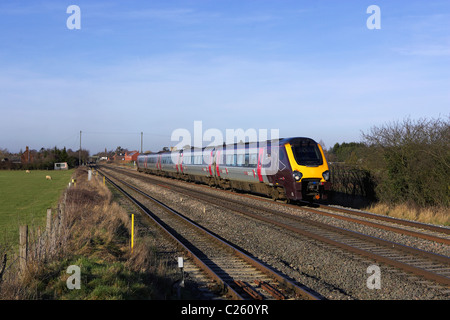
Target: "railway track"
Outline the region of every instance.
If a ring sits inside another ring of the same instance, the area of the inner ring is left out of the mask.
[[[122,193],[144,213],[148,216],[174,240],[177,244],[194,262],[200,268],[217,284],[216,288],[225,293],[228,298],[235,299],[255,299],[259,300],[270,299],[303,299],[318,300],[318,296],[305,290],[282,275],[261,263],[171,208],[135,187],[103,171],[98,171],[106,178],[108,182]],[[150,208],[158,208],[156,215]]]
[[[419,232],[409,234],[417,237],[450,245],[450,237],[443,237],[442,235],[450,235],[450,228],[413,221],[399,219],[387,216],[376,215],[372,213],[354,210],[327,205],[314,203],[316,206],[323,209],[339,212],[365,218],[387,222],[399,225],[411,227],[423,230],[428,230],[436,233],[442,236],[436,236],[424,234],[420,234]],[[399,232],[399,233],[408,234],[405,230],[401,230],[400,228],[392,228],[392,231]],[[386,228],[387,231],[391,229]]]
[[[226,196],[214,195],[199,191],[193,191],[170,182],[162,183],[158,180],[153,179],[154,183],[185,195],[220,207],[229,209],[252,218],[290,231],[305,237],[311,238],[346,251],[386,264],[440,284],[444,289],[450,287],[450,257],[432,253],[396,243],[328,225],[293,215],[287,214],[268,208],[263,205],[250,207],[245,203]],[[430,239],[427,235],[427,240],[437,241],[441,243],[445,243],[446,238],[433,235]],[[407,232],[411,235],[423,238],[419,231]],[[391,231],[404,233],[396,227],[391,227]],[[151,177],[145,176],[146,181],[152,181]],[[134,176],[144,178],[138,174]]]
[[[243,194],[221,189],[221,193],[237,195],[244,198],[256,199],[259,201],[277,205],[277,206],[290,208],[298,210],[310,212],[318,215],[331,217],[340,220],[353,222],[355,223],[410,236],[448,245],[450,245],[450,228],[446,227],[422,223],[414,221],[399,219],[387,216],[373,214],[373,213],[356,210],[328,205],[314,203],[312,207],[304,205],[300,207],[294,204],[289,204],[281,202],[275,202],[266,198],[248,194]],[[163,187],[166,186],[177,187],[168,179],[163,183],[154,179],[153,182]],[[117,170],[125,172],[129,175],[132,174],[137,177],[142,176],[137,173],[127,170],[114,168]],[[211,189],[211,187],[200,185],[196,185],[207,189]],[[147,179],[151,179],[149,175]]]

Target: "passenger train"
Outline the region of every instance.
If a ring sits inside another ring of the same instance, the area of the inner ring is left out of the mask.
[[[201,148],[192,148],[175,151],[138,155],[137,164],[138,171],[195,182],[202,183],[226,189],[262,194],[270,197],[274,200],[289,202],[300,200],[313,201],[311,200],[327,199],[327,194],[331,187],[329,168],[321,146],[312,139],[303,137],[295,137],[251,143],[240,143]]]

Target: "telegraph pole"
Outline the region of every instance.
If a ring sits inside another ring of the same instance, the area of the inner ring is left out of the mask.
[[[79,155],[79,166],[81,166],[81,138],[82,132],[80,129],[80,140]]]
[[[141,132],[141,155],[143,152],[143,132]]]

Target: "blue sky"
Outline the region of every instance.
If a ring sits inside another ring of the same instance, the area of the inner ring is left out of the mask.
[[[131,149],[140,149],[140,132],[144,132],[144,149],[155,151],[178,142],[170,142],[172,132],[179,127],[193,132],[194,121],[202,121],[203,129],[216,128],[225,133],[225,129],[279,129],[281,136],[306,136],[323,141],[328,148],[339,142],[361,141],[361,133],[391,121],[423,117],[434,118],[450,115],[450,1],[365,1],[361,0],[323,1],[256,0],[100,1],[2,1],[0,7],[0,146],[16,153],[27,145],[34,149],[60,147],[78,149],[80,129],[82,133],[82,146],[94,153],[119,146]],[[74,4],[81,8],[81,30],[67,29],[67,7]],[[370,16],[365,10],[373,4],[381,8],[381,30],[369,30],[365,22]]]

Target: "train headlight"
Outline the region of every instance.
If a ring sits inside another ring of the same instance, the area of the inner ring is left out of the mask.
[[[327,169],[324,173],[323,171],[323,175],[322,173],[324,179],[327,181],[329,181],[330,177],[330,173]]]
[[[300,181],[302,177],[302,173],[298,171],[294,171],[293,174],[294,180],[298,182],[299,181]]]

